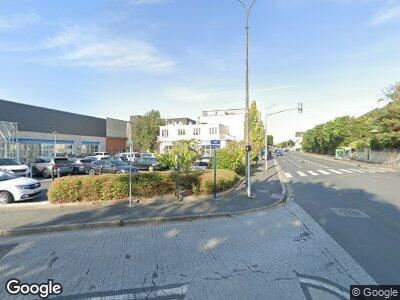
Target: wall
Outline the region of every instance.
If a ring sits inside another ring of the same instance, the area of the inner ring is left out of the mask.
[[[61,134],[104,137],[106,136],[106,120],[99,118],[77,114],[40,107],[2,100],[0,100],[0,121],[17,122],[19,131],[26,131],[48,133],[52,133],[56,131]]]
[[[120,120],[111,118],[107,118],[106,121],[106,137],[126,138],[126,129],[128,121]]]
[[[398,150],[386,151],[375,151],[368,149],[361,149],[363,150],[359,150],[353,151],[350,158],[353,160],[368,162],[374,163],[389,164],[400,164],[400,151]]]
[[[106,151],[115,154],[121,152],[125,152],[127,148],[126,143],[127,143],[127,139],[125,138],[119,138],[111,137],[107,137],[106,140]]]

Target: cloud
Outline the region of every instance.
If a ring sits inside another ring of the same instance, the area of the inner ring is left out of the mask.
[[[144,41],[133,39],[121,38],[109,35],[98,30],[84,30],[78,27],[67,28],[59,34],[46,40],[42,46],[44,51],[48,51],[50,55],[45,58],[46,62],[57,63],[64,63],[69,65],[84,66],[98,69],[143,71],[153,73],[158,73],[172,70],[175,66],[175,62],[163,55],[152,45]]]
[[[394,21],[399,21],[400,19],[400,4],[396,4],[398,5],[391,5],[387,6],[376,14],[373,18],[370,23],[370,25],[375,26],[381,25],[381,24]]]
[[[6,16],[0,16],[0,31],[17,29],[24,28],[31,25],[38,23],[41,19],[40,15],[34,12],[28,12],[24,13],[19,13]]]

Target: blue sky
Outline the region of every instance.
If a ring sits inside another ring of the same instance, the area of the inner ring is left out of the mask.
[[[0,98],[9,100],[96,116],[128,119],[131,114],[141,114],[151,109],[158,109],[164,117],[185,116],[196,118],[202,110],[244,107],[243,13],[237,0],[71,0],[67,1],[39,0],[1,0],[0,8]],[[301,116],[294,112],[270,118],[269,127],[278,140],[292,138],[296,132],[343,114],[359,115],[375,107],[383,89],[400,80],[400,0],[257,0],[251,19],[250,53],[251,99],[257,100],[261,109],[275,103],[275,110],[293,107],[302,100],[305,112]]]

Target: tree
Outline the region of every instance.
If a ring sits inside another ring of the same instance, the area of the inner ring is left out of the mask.
[[[173,143],[172,149],[167,153],[159,155],[158,159],[160,163],[172,169],[175,167],[175,157],[178,156],[178,163],[181,171],[185,173],[190,172],[191,168],[196,160],[202,158],[202,152],[196,140],[182,140]]]
[[[133,147],[135,151],[146,152],[144,151],[154,152],[156,149],[157,137],[159,133],[159,127],[165,124],[164,120],[162,120],[159,111],[151,110],[144,115],[139,117],[132,125],[132,133]]]
[[[244,176],[245,172],[245,148],[243,142],[229,142],[225,148],[219,149],[216,151],[216,155],[217,161],[216,159],[218,169],[225,169],[235,171],[239,175]],[[213,163],[214,158],[212,155],[210,165],[213,166],[214,162]]]
[[[250,106],[248,112],[249,118],[250,140],[250,144],[252,148],[251,151],[251,160],[256,161],[265,145],[265,131],[263,121],[262,123],[261,113],[258,111],[256,101],[253,101]],[[245,125],[245,137],[247,128]]]

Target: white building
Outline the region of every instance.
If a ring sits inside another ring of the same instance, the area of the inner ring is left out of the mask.
[[[304,132],[296,132],[295,134],[295,138],[294,140],[295,144],[294,148],[295,150],[299,150],[302,149],[302,143]]]
[[[240,141],[244,140],[244,135],[245,113],[245,109],[229,109],[227,110],[219,110],[203,111],[198,123],[205,124],[221,124],[227,127],[229,135],[233,136],[236,141]]]
[[[236,138],[228,134],[228,128],[221,124],[169,124],[165,126],[160,126],[160,134],[159,138],[160,146],[160,152],[163,153],[167,152],[171,149],[174,142],[181,140],[189,140],[193,139],[198,140],[199,144],[204,152],[205,156],[209,156],[211,152],[211,140],[221,140],[221,148],[224,148],[229,141],[234,141]]]

